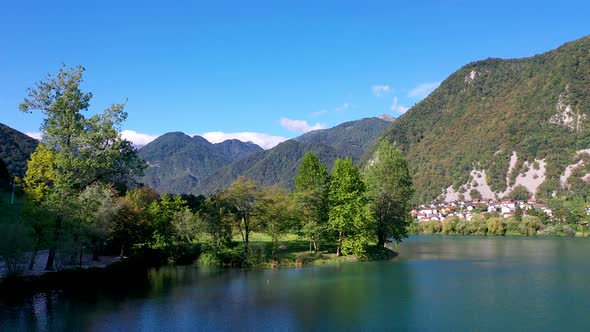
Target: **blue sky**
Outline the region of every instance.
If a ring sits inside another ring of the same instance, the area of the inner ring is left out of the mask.
[[[127,100],[128,118],[124,125],[128,137],[140,144],[157,135],[172,131],[203,135],[213,141],[231,137],[254,141],[267,147],[311,129],[330,127],[345,121],[384,114],[398,116],[420,100],[450,74],[469,62],[490,57],[515,58],[542,53],[590,33],[590,4],[586,1],[331,1],[102,1],[23,1],[1,1],[0,8],[0,121],[23,132],[38,133],[43,114],[23,114],[17,111],[26,89],[64,63],[68,66],[82,65],[86,68],[84,88],[94,94],[90,113],[100,111],[112,103]]]

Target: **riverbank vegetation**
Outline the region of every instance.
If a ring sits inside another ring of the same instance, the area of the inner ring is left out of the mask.
[[[569,223],[564,220],[551,220],[544,212],[538,211],[529,211],[528,215],[516,215],[512,217],[506,218],[501,217],[498,213],[483,213],[474,215],[470,220],[455,217],[447,218],[441,222],[437,221],[413,222],[409,227],[409,232],[413,234],[467,235],[490,236],[503,236],[507,235],[530,236],[589,236],[590,230],[587,223]]]
[[[29,159],[25,176],[18,181],[17,202],[11,205],[2,194],[2,214],[0,222],[0,254],[6,274],[18,274],[32,269],[40,250],[49,250],[44,269],[50,271],[82,266],[82,255],[90,253],[96,259],[103,254],[128,256],[149,251],[156,261],[163,257],[169,262],[186,263],[197,261],[202,264],[246,267],[296,265],[327,262],[392,258],[393,252],[384,246],[389,240],[399,242],[407,235],[412,187],[407,165],[398,149],[387,143],[382,143],[367,166],[360,170],[350,159],[338,159],[330,173],[313,153],[306,154],[301,164],[294,193],[280,186],[263,187],[251,179],[241,176],[227,188],[209,196],[159,194],[150,188],[136,183],[146,166],[130,143],[120,137],[121,124],[125,119],[124,104],[114,104],[101,113],[88,117],[83,114],[89,107],[92,94],[81,91],[84,67],[62,68],[57,75],[48,77],[30,90],[20,108],[23,112],[43,112],[45,117],[41,130],[44,138]]]

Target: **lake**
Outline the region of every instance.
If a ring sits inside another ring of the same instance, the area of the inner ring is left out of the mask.
[[[0,301],[0,331],[38,330],[107,331],[282,330],[338,330],[487,331],[511,330],[522,331],[586,331],[590,329],[590,240],[575,238],[471,237],[449,236],[417,236],[405,240],[398,250],[401,255],[390,261],[358,263],[260,271],[244,270],[205,270],[192,267],[166,267],[149,271],[130,286],[96,292],[90,284],[88,294],[75,294],[61,291],[41,293],[27,299]]]

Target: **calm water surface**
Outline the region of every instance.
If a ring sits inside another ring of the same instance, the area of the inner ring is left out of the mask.
[[[392,261],[345,264],[305,268],[262,271],[225,270],[221,271],[205,271],[192,267],[168,267],[150,271],[132,287],[98,292],[91,290],[85,295],[60,292],[43,293],[26,299],[8,301],[0,299],[0,331],[39,330],[105,331],[286,330],[349,330],[474,331],[590,331],[590,239],[539,238],[423,237],[408,238],[399,248],[400,255]]]

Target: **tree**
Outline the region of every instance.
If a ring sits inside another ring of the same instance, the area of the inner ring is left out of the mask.
[[[367,208],[366,188],[361,176],[359,169],[353,164],[352,159],[348,158],[344,160],[338,158],[335,162],[334,167],[330,175],[328,199],[330,208],[329,211],[329,224],[330,228],[338,233],[338,237],[337,256],[344,254],[350,253],[358,255],[363,255],[366,247],[372,236],[372,224],[370,215]]]
[[[232,241],[232,233],[231,220],[227,217],[225,204],[218,195],[213,195],[206,199],[201,210],[198,215],[204,225],[204,230],[208,237],[208,243],[212,248],[214,252],[216,252],[223,248],[228,247]]]
[[[515,208],[514,215],[514,220],[518,222],[521,222],[522,220],[523,212],[521,206],[520,208],[520,204],[517,203]]]
[[[326,232],[326,227],[328,216],[327,189],[328,173],[325,165],[311,152],[307,152],[302,161],[298,175],[295,180],[295,199],[301,213],[303,222],[302,232],[310,240],[310,250],[314,249],[315,253],[319,252],[320,243]]]
[[[118,199],[117,195],[113,188],[109,185],[98,184],[94,184],[87,187],[79,196],[82,219],[84,223],[84,235],[87,241],[86,246],[92,250],[93,254],[93,260],[98,260],[98,253],[103,248],[103,244],[108,238],[121,209],[122,205]]]
[[[403,238],[407,236],[407,227],[411,222],[410,212],[412,208],[411,199],[414,193],[407,163],[399,150],[385,140],[382,140],[379,144],[376,152],[373,158],[369,163],[365,172],[368,189],[369,205],[372,216],[376,223],[377,247],[384,247],[385,243],[392,239],[399,243]]]
[[[121,124],[126,118],[123,104],[113,104],[103,112],[87,118],[81,113],[88,110],[92,94],[82,92],[80,86],[83,81],[84,68],[79,66],[71,69],[61,68],[56,76],[50,75],[34,87],[27,90],[27,96],[19,107],[22,112],[42,111],[45,115],[41,128],[45,147],[53,154],[52,167],[53,177],[48,184],[46,197],[41,203],[56,211],[55,231],[46,266],[48,270],[53,269],[53,262],[65,212],[60,210],[62,201],[81,192],[93,183],[125,184],[141,173],[145,166],[144,162],[140,159],[129,141],[122,139],[119,133]],[[35,172],[34,168],[29,168],[26,172]]]
[[[516,201],[522,201],[530,199],[532,195],[531,194],[525,186],[521,185],[516,185],[508,195],[509,198]]]
[[[152,240],[155,247],[166,250],[169,250],[172,246],[175,234],[175,227],[173,223],[173,220],[178,212],[187,209],[187,202],[182,199],[180,195],[171,195],[166,193],[162,195],[160,201],[151,203],[148,209],[148,212],[151,217],[152,221],[153,236]]]
[[[132,245],[149,239],[152,233],[152,228],[151,217],[149,216],[148,209],[151,204],[159,199],[159,195],[155,191],[148,187],[140,187],[128,190],[124,197],[121,198],[122,204],[118,217],[115,219],[111,233],[112,241],[120,246],[120,256],[123,257],[126,249],[130,248]]]
[[[279,239],[292,228],[296,220],[294,203],[288,192],[285,188],[276,185],[263,189],[256,204],[256,218],[259,222],[266,233],[271,236],[272,247],[273,256],[277,248]]]
[[[258,186],[253,180],[243,176],[239,176],[232,184],[221,196],[226,205],[235,225],[238,227],[244,246],[244,251],[248,254],[249,236],[252,230],[256,229],[258,225],[253,217],[255,212],[255,205],[259,197],[259,191]]]

